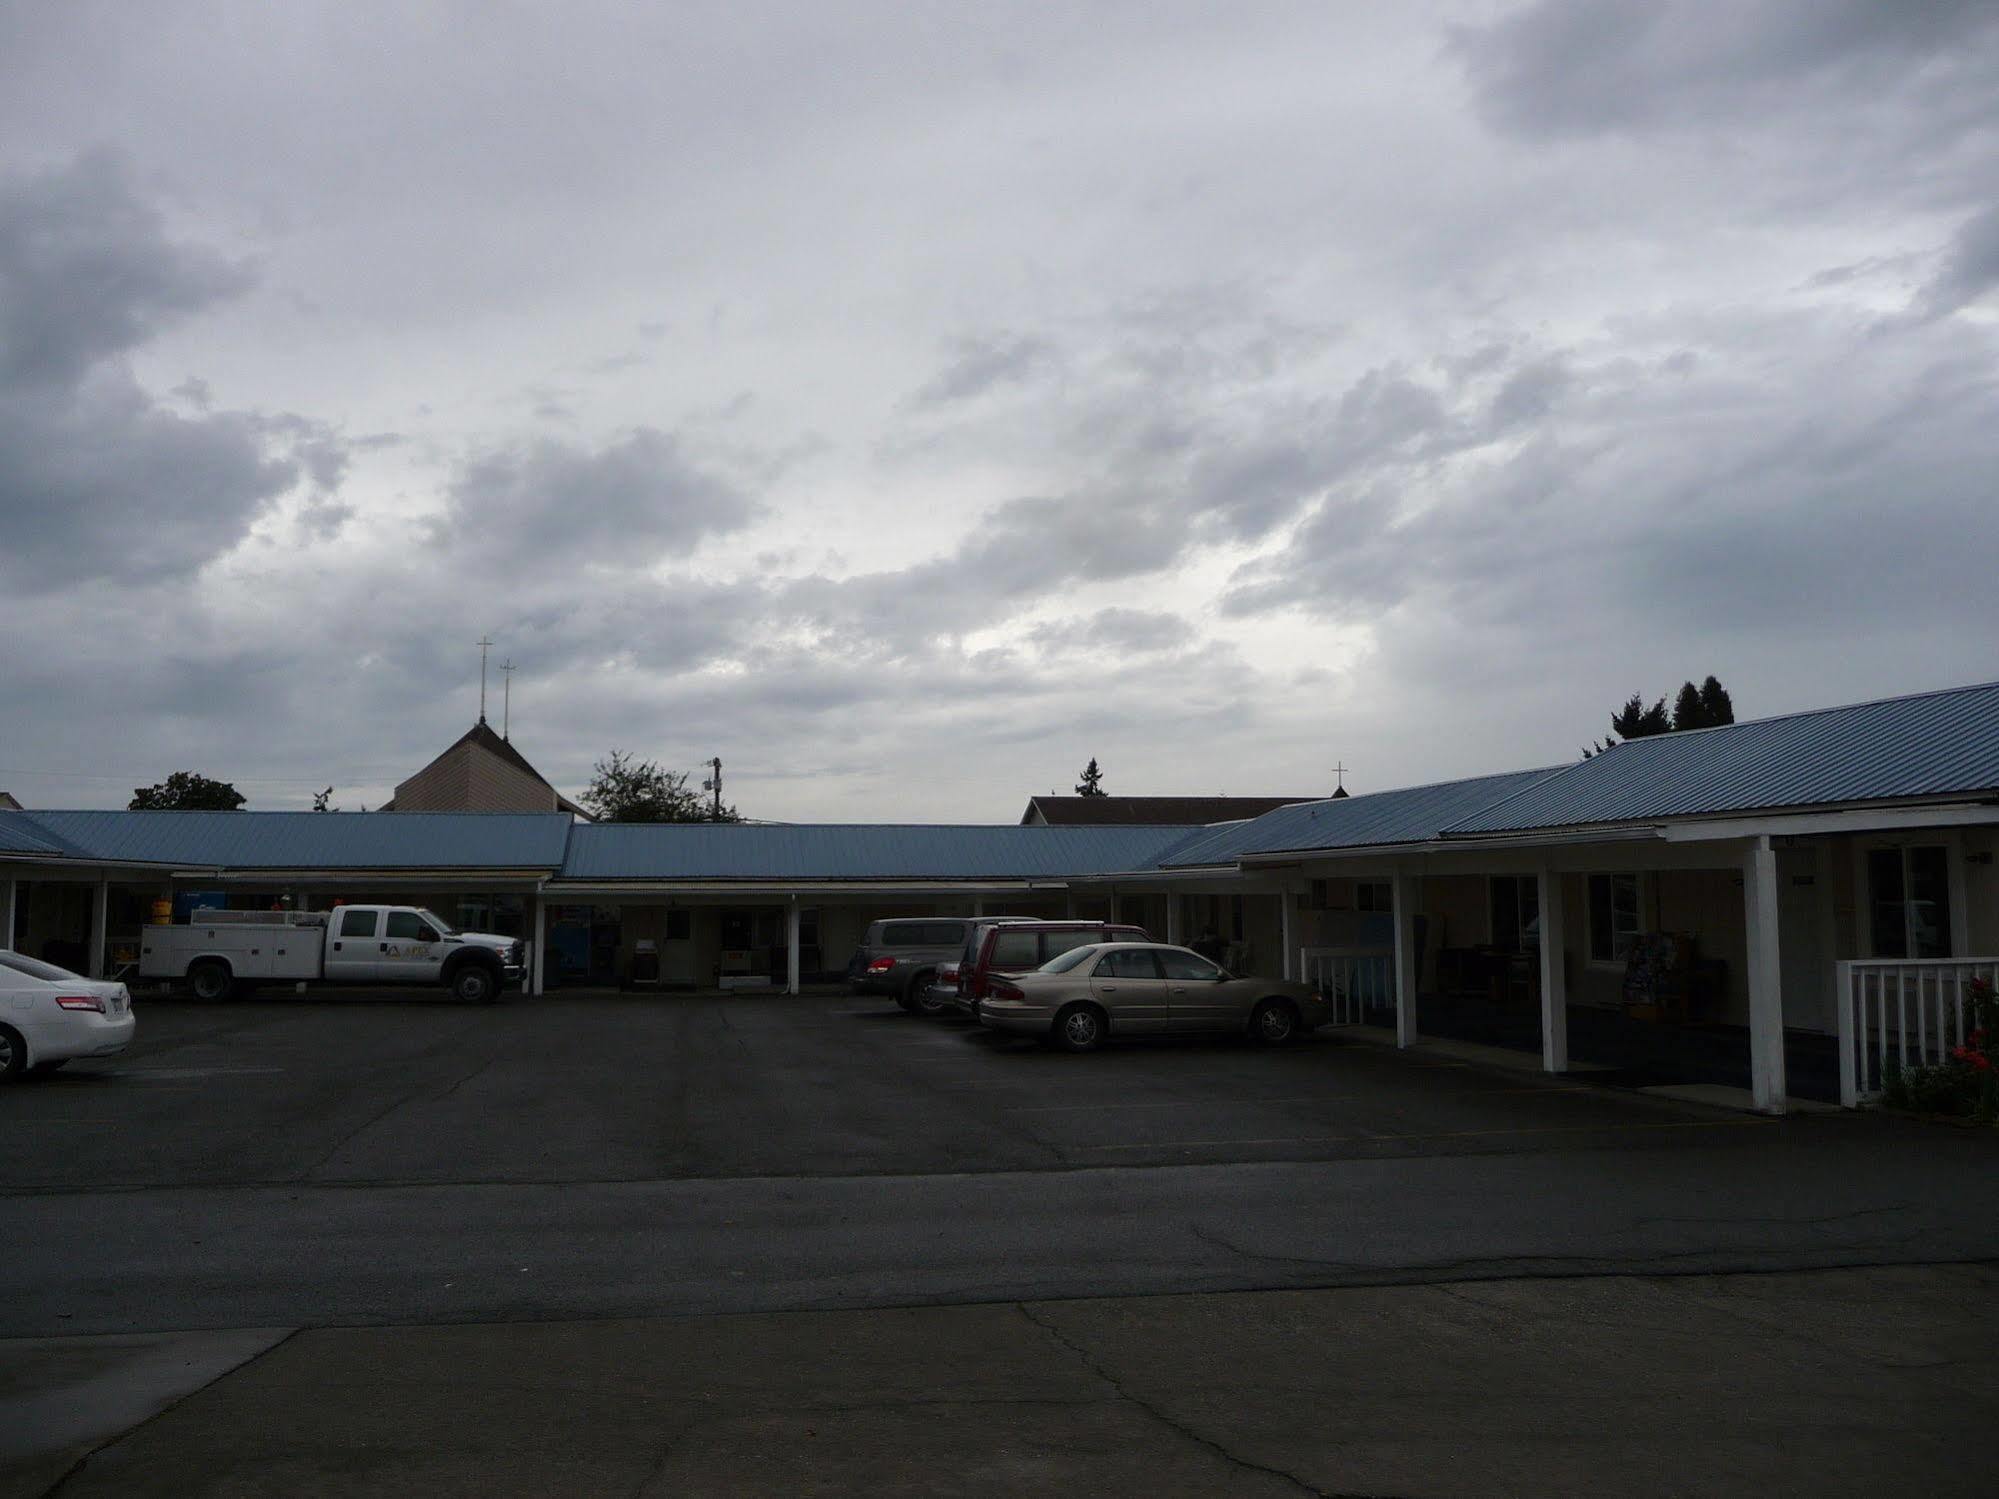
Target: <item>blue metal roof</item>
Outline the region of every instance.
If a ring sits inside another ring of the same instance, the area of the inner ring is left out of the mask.
[[[36,826],[27,813],[13,810],[0,810],[0,853],[40,855],[63,857],[71,855],[74,851],[65,849],[43,829]]]
[[[1163,868],[1229,864],[1249,854],[1340,849],[1427,842],[1463,817],[1561,772],[1559,767],[1497,774],[1282,807],[1248,822],[1218,827],[1165,853],[1159,862]]]
[[[559,879],[578,881],[633,880],[747,880],[1028,879],[1117,873],[1147,868],[1160,850],[1201,830],[1174,826],[819,825],[579,824],[573,828]]]
[[[457,813],[342,813],[219,811],[35,811],[22,814],[44,840],[60,845],[73,857],[108,862],[149,863],[183,868],[274,869],[554,869],[562,863],[571,818],[567,814]]]
[[[1448,826],[1451,833],[1481,834],[1840,804],[1999,793],[1999,682],[1627,741]]]

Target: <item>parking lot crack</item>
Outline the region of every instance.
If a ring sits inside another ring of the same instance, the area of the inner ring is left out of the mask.
[[[1212,1453],[1240,1472],[1261,1474],[1289,1484],[1299,1492],[1321,1499],[1388,1499],[1384,1496],[1339,1494],[1312,1486],[1291,1472],[1245,1458],[1162,1409],[1159,1405],[1132,1391],[1119,1376],[1054,1323],[1038,1315],[1027,1303],[1015,1302],[1016,1311],[1077,1360],[1114,1391],[1118,1397],[1141,1410],[1155,1422]]]

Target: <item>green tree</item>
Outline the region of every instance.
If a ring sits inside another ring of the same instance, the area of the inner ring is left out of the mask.
[[[1684,682],[1676,697],[1672,714],[1672,730],[1677,731],[1707,727],[1706,709],[1699,690],[1692,682]]]
[[[616,749],[594,765],[592,780],[577,801],[601,822],[662,823],[739,822],[743,820],[732,805],[717,809],[697,791],[689,789],[689,776],[662,769],[653,761],[643,761]]]
[[[1639,694],[1634,693],[1621,710],[1612,716],[1611,726],[1615,734],[1627,740],[1671,732],[1672,725],[1663,697],[1647,708]]]
[[[1102,797],[1108,795],[1101,787],[1102,774],[1093,756],[1082,773],[1081,779],[1075,788],[1076,794],[1085,797]]]
[[[1731,696],[1714,675],[1709,675],[1701,685],[1699,692],[1707,726],[1717,726],[1731,724],[1735,721]]]
[[[149,787],[136,788],[128,810],[237,810],[248,800],[230,784],[210,779],[192,772],[174,772],[162,782]]]

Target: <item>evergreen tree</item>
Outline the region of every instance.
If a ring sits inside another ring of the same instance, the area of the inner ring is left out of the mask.
[[[1621,710],[1612,717],[1611,726],[1616,734],[1627,740],[1671,732],[1672,726],[1663,697],[1649,707],[1644,706],[1641,695],[1634,693]]]
[[[1679,731],[1707,727],[1709,723],[1706,706],[1700,692],[1690,680],[1683,684],[1676,697],[1672,715],[1672,730]]]
[[[1708,675],[1699,689],[1706,724],[1713,727],[1735,722],[1731,696],[1714,675]]]
[[[162,782],[149,787],[137,788],[127,810],[237,810],[247,799],[231,785],[190,772],[174,772]]]
[[[1075,788],[1076,794],[1085,797],[1102,797],[1108,795],[1101,787],[1102,774],[1093,756],[1082,774],[1081,780]]]

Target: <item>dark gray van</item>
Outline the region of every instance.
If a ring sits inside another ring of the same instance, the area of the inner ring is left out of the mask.
[[[974,918],[916,917],[878,920],[870,924],[849,963],[846,974],[851,992],[883,994],[893,997],[905,1010],[934,1015],[949,1006],[950,1000],[930,994],[930,983],[940,963],[956,960],[964,950],[973,928],[981,923]]]

